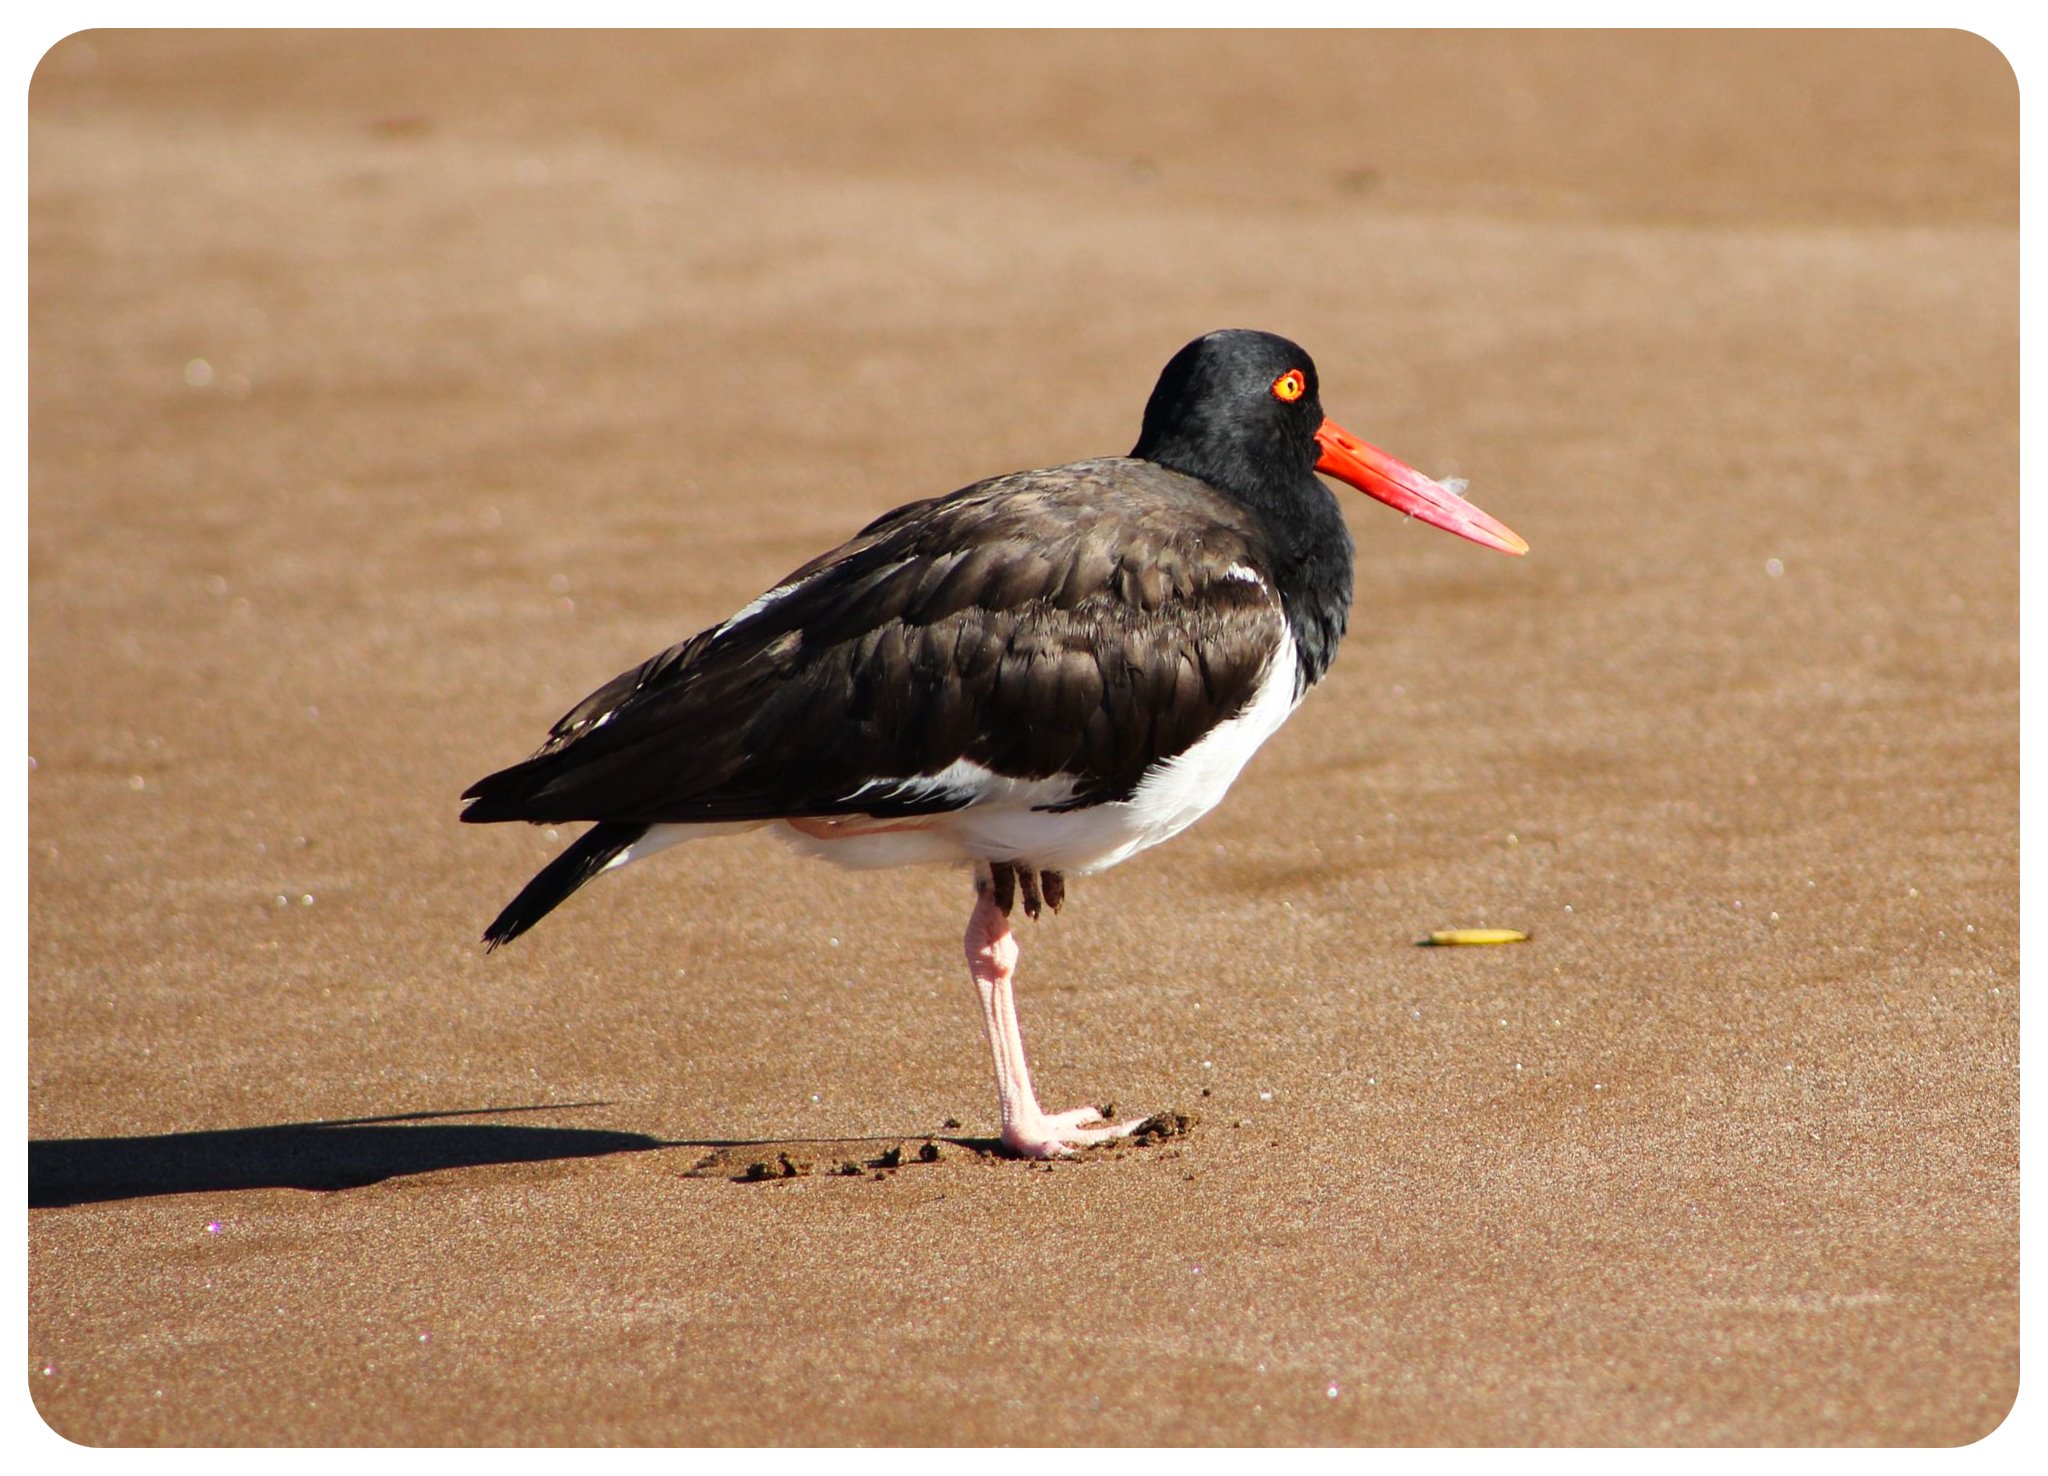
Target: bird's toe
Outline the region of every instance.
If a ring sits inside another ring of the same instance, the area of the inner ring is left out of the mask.
[[[1128,1136],[1141,1126],[1145,1119],[1139,1118],[1112,1125],[1106,1123],[1099,1108],[1088,1106],[1056,1113],[1038,1114],[1034,1119],[1006,1125],[1000,1138],[1005,1149],[1016,1156],[1034,1159],[1052,1159],[1071,1156],[1075,1150]]]

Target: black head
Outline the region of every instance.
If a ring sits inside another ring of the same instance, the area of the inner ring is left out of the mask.
[[[1163,370],[1146,406],[1140,438],[1131,455],[1159,463],[1242,496],[1311,482],[1321,450],[1315,437],[1323,421],[1316,365],[1301,347],[1278,335],[1252,330],[1220,330],[1196,339],[1177,352]]]
[[[1132,454],[1197,478],[1248,505],[1317,523],[1326,535],[1343,524],[1316,473],[1325,473],[1414,518],[1502,552],[1520,555],[1529,547],[1516,533],[1461,497],[1461,488],[1442,485],[1323,417],[1316,368],[1304,350],[1278,335],[1249,330],[1222,330],[1205,335],[1182,348],[1165,367],[1147,405],[1141,435]]]

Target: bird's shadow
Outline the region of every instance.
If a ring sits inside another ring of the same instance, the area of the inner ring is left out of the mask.
[[[435,1119],[600,1107],[595,1102],[464,1109],[146,1136],[31,1140],[29,1144],[29,1207],[50,1208],[175,1194],[278,1188],[327,1191],[356,1188],[398,1177],[454,1168],[564,1160],[664,1149],[697,1148],[730,1157],[732,1150],[788,1146],[776,1140],[670,1139],[616,1130],[492,1123],[446,1123]],[[949,1140],[977,1152],[995,1148],[993,1140],[961,1138]],[[837,1139],[845,1143],[902,1143],[900,1138]]]

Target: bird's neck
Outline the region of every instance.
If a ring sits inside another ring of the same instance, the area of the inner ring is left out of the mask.
[[[1269,566],[1297,645],[1297,681],[1302,691],[1325,675],[1347,627],[1353,587],[1353,543],[1334,495],[1314,471],[1315,449],[1290,439],[1223,438],[1198,427],[1177,427],[1143,436],[1131,454],[1188,474],[1219,490],[1253,513],[1266,539]]]
[[[1297,680],[1302,691],[1322,678],[1332,663],[1347,627],[1353,592],[1353,542],[1334,494],[1310,471],[1300,479],[1250,495],[1232,494],[1257,516],[1267,541],[1271,573],[1282,601],[1297,649]]]

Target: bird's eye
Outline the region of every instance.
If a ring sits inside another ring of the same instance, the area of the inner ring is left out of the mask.
[[[1271,387],[1271,393],[1278,399],[1284,402],[1291,403],[1300,399],[1307,389],[1304,375],[1298,370],[1290,370],[1275,380]]]

